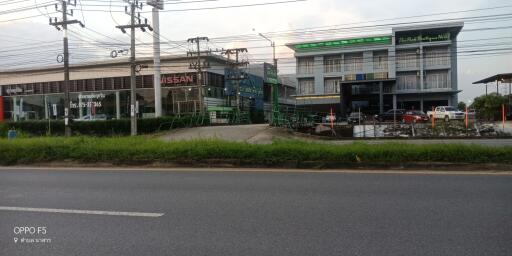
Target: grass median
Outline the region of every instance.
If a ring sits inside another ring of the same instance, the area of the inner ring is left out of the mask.
[[[317,163],[330,163],[330,167],[341,167],[345,164],[360,164],[364,165],[381,164],[390,164],[395,165],[420,162],[425,163],[492,164],[512,164],[512,147],[489,147],[474,145],[448,144],[416,145],[396,143],[392,143],[373,145],[362,143],[356,143],[348,145],[336,145],[287,140],[280,140],[268,145],[262,145],[214,140],[203,140],[168,142],[142,137],[97,138],[91,137],[79,137],[69,138],[56,137],[52,138],[37,138],[17,139],[9,141],[4,139],[0,140],[0,165],[30,165],[62,161],[70,161],[89,164],[98,163],[109,163],[118,165],[187,162],[193,165],[205,164],[213,162],[227,162],[237,165],[260,167],[264,166],[271,167],[284,166],[288,163],[298,163],[297,167],[301,167],[300,163],[312,162]]]

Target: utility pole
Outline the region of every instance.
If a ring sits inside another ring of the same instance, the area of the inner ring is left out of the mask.
[[[131,17],[131,21],[129,25],[115,26],[119,29],[124,33],[126,33],[126,29],[129,28],[131,32],[131,46],[130,50],[131,54],[130,60],[131,74],[130,107],[131,123],[131,135],[133,136],[137,135],[137,131],[136,100],[136,65],[135,42],[135,29],[140,28],[143,32],[147,31],[144,29],[147,28],[151,31],[153,31],[152,27],[147,24],[147,20],[146,18],[145,23],[141,23],[140,14],[139,12],[137,17],[135,17],[136,8],[138,9],[142,9],[142,3],[139,4],[138,0],[125,0],[126,3],[130,5],[130,12],[128,13]],[[128,12],[128,7],[125,5],[125,12]],[[138,23],[136,25],[135,19],[138,19]]]
[[[155,106],[155,117],[162,117],[162,108],[161,85],[161,76],[160,53],[160,41],[159,18],[159,10],[164,10],[164,0],[148,0],[147,3],[148,5],[153,6],[152,11],[152,23],[154,28],[153,35],[153,46],[154,68],[154,84]]]
[[[209,41],[209,37],[197,37],[193,38],[189,38],[186,42],[192,43],[196,43],[197,51],[190,51],[186,54],[191,57],[197,54],[197,58],[196,62],[190,62],[190,69],[194,69],[197,70],[197,79],[198,94],[200,113],[202,114],[204,113],[203,90],[203,79],[202,68],[210,68],[209,62],[205,60],[202,64],[201,59],[201,53],[205,53],[206,55],[210,55],[210,51],[200,51],[200,41]]]
[[[278,74],[277,63],[275,47],[275,42],[270,39],[261,33],[259,33],[259,35],[271,43],[271,47],[273,48],[273,56],[274,72],[274,76],[276,76],[266,80],[270,80],[271,84],[271,122],[272,125],[278,125],[279,113],[279,85]]]
[[[228,49],[223,52],[228,56],[228,60],[232,60],[230,58],[233,53],[235,56],[235,62],[233,63],[228,63],[230,64],[234,74],[235,75],[231,77],[227,77],[226,80],[232,80],[236,81],[236,103],[238,112],[240,112],[240,81],[246,79],[246,75],[240,72],[239,67],[244,66],[246,66],[250,63],[247,61],[240,61],[239,58],[239,53],[248,52],[247,48],[236,48],[232,49]]]
[[[52,18],[49,19],[49,24],[58,30],[62,29],[58,26],[61,26],[63,31],[63,47],[64,79],[64,108],[65,130],[65,136],[68,137],[72,134],[71,128],[69,125],[70,99],[69,88],[69,60],[68,37],[67,26],[71,24],[79,24],[82,28],[86,26],[80,21],[76,20],[68,20],[68,15],[73,16],[73,10],[68,11],[68,4],[76,8],[76,0],[72,4],[70,0],[62,0],[61,3],[62,20],[59,22],[55,17],[52,22]],[[55,8],[58,12],[58,4],[55,4]]]

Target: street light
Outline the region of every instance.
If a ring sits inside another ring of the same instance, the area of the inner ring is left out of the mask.
[[[274,95],[274,93],[278,94],[278,88],[277,90],[278,82],[278,77],[277,72],[278,74],[275,46],[275,42],[267,37],[263,34],[262,33],[258,33],[258,35],[270,42],[273,49],[273,57],[274,71],[276,78],[276,84],[272,83],[271,88],[271,103],[272,107],[271,116],[271,123],[272,125],[276,124],[276,116],[274,115],[278,115],[279,109],[279,103],[277,102],[279,97]],[[256,33],[256,31],[253,27],[253,31],[255,31]]]
[[[271,43],[271,47],[273,48],[273,57],[274,67],[277,75],[277,60],[275,54],[275,42],[270,39],[263,34],[261,33],[259,33],[257,34]],[[254,28],[253,31],[256,31]]]

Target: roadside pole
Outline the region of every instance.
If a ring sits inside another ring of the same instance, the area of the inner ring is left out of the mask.
[[[264,38],[265,39],[271,43],[271,45],[270,45],[273,49],[273,60],[275,80],[271,82],[271,95],[270,99],[271,103],[271,117],[270,124],[275,126],[279,126],[280,125],[279,120],[280,115],[279,114],[280,110],[279,105],[279,84],[277,63],[276,54],[276,48],[275,41],[272,40],[263,34],[262,33],[258,33],[260,37]]]
[[[68,15],[73,16],[73,10],[68,10],[68,4],[74,7],[76,6],[76,1],[73,3],[62,0],[61,3],[62,20],[58,22],[56,17],[52,22],[52,18],[49,19],[49,25],[54,26],[58,30],[63,30],[63,55],[59,54],[57,58],[59,63],[59,57],[62,56],[62,61],[64,65],[64,85],[63,83],[64,91],[64,109],[65,131],[65,136],[68,137],[72,135],[71,127],[69,125],[70,103],[69,80],[70,80],[69,69],[69,58],[68,35],[68,25],[75,24],[79,24],[82,28],[86,26],[80,21],[76,20],[68,20]],[[57,9],[57,3],[56,6]]]
[[[153,7],[152,10],[153,34],[153,47],[154,69],[154,85],[155,107],[155,117],[162,117],[162,100],[161,79],[161,68],[160,57],[161,53],[160,48],[160,41],[159,18],[159,10],[163,10],[164,6],[164,0],[148,0],[147,4]]]
[[[129,6],[130,11],[128,13],[128,7],[125,8],[125,12],[130,16],[130,25],[119,25],[115,27],[119,29],[124,33],[126,33],[126,29],[130,29],[130,50],[131,54],[130,59],[130,105],[131,127],[131,136],[137,136],[137,114],[138,110],[136,108],[136,63],[135,30],[136,28],[140,28],[144,33],[146,28],[151,31],[154,29],[148,24],[146,19],[145,23],[141,23],[141,18],[135,16],[136,9],[142,9],[142,3],[140,3],[136,0],[124,0]],[[134,22],[137,18],[138,23]]]

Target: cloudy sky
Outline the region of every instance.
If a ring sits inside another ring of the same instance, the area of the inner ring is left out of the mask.
[[[459,54],[459,89],[464,90],[459,99],[467,101],[485,92],[484,86],[471,85],[473,81],[501,72],[512,72],[512,3],[508,0],[432,0],[428,1],[366,0],[353,1],[331,0],[311,0],[269,5],[234,8],[218,8],[239,5],[280,2],[285,0],[166,0],[165,11],[160,14],[163,53],[174,54],[183,54],[191,47],[186,42],[187,37],[206,36],[212,39],[204,48],[248,47],[249,51],[247,58],[253,63],[271,60],[271,49],[265,40],[256,35],[261,32],[276,41],[281,73],[290,73],[294,71],[293,54],[284,44],[290,42],[371,34],[383,34],[390,33],[391,24],[433,20],[466,19],[466,25],[459,37],[460,52],[473,52]],[[53,4],[57,1],[47,0],[0,0],[0,69],[18,68],[56,64],[56,56],[61,50],[62,33],[48,25],[48,17],[58,17]],[[77,0],[73,18],[84,21],[86,29],[73,25],[70,34],[72,62],[107,59],[111,50],[128,48],[129,37],[115,28],[116,24],[127,24],[129,18],[124,12],[124,3],[120,0]],[[147,55],[152,52],[145,44],[151,43],[151,33],[137,32],[138,54]],[[140,16],[151,22],[150,8],[144,7]],[[354,30],[355,26],[366,26],[383,25],[379,29],[373,28]],[[502,93],[508,92],[508,86],[503,86]],[[495,86],[488,89],[495,91]]]

